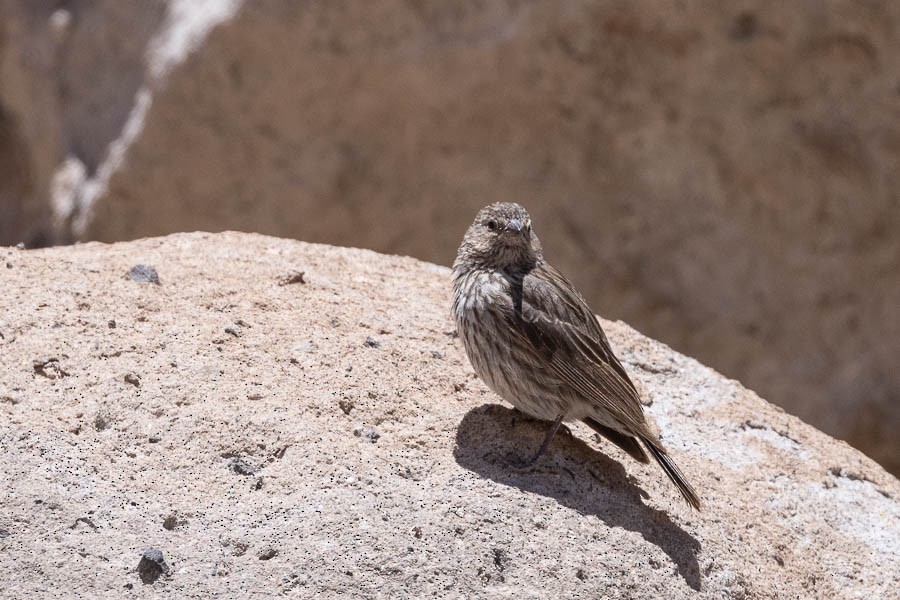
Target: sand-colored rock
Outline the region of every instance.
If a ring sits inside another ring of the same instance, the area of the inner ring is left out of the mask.
[[[867,457],[779,410],[732,381],[617,322],[604,322],[613,346],[652,403],[647,409],[663,430],[665,442],[706,501],[703,513],[691,512],[655,466],[638,464],[579,425],[557,438],[534,471],[517,473],[505,466],[504,456],[535,448],[544,427],[518,417],[474,377],[453,334],[448,312],[449,270],[414,260],[247,234],[179,234],[114,245],[93,243],[58,249],[1,251],[0,280],[0,598],[92,597],[261,598],[284,594],[295,597],[886,598],[900,587],[900,483]],[[155,269],[160,285],[124,277],[138,263]]]
[[[47,238],[116,240],[195,229],[237,229],[400,253],[447,265],[474,210],[493,200],[521,200],[533,213],[554,261],[566,270],[598,309],[705,361],[900,473],[900,384],[894,373],[900,346],[900,168],[900,2],[712,2],[699,0],[674,4],[606,1],[453,2],[382,0],[346,3],[281,0],[70,3],[64,28],[55,3],[6,0],[6,50],[0,49],[0,175],[1,198],[32,198],[19,215],[24,225],[7,227],[0,197],[0,235],[13,243]],[[73,194],[55,194],[59,227],[41,227],[53,170],[67,158],[85,171]],[[30,169],[4,165],[4,147],[28,150]],[[3,114],[18,128],[4,137]]]

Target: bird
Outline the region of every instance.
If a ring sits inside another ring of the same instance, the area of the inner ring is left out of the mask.
[[[517,203],[499,202],[482,207],[465,233],[453,265],[451,312],[468,358],[478,376],[496,394],[530,417],[551,423],[536,454],[514,466],[529,469],[541,457],[564,421],[581,421],[641,463],[648,463],[650,453],[690,506],[700,511],[701,500],[666,450],[644,415],[639,392],[615,354],[595,314],[569,280],[545,260],[541,243],[532,228],[532,220],[526,209]]]

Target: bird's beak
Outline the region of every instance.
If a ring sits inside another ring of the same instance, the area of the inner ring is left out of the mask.
[[[506,223],[506,230],[513,231],[517,233],[521,233],[524,228],[524,223],[517,219],[512,219]]]

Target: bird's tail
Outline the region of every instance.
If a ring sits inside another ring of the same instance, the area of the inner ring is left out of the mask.
[[[625,451],[637,461],[643,463],[648,463],[649,460],[645,452],[635,437],[621,433],[614,429],[601,424],[600,422],[590,417],[585,417],[584,422],[598,433]]]
[[[647,448],[651,454],[678,489],[683,497],[692,508],[699,510],[701,509],[701,502],[696,492],[688,482],[683,474],[668,454],[660,446],[645,438],[642,438]]]

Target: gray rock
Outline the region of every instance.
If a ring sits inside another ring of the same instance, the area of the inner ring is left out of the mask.
[[[152,584],[156,582],[162,574],[168,575],[172,572],[164,559],[162,551],[156,548],[148,548],[143,552],[137,567],[137,571],[141,581],[145,584]]]
[[[866,456],[776,408],[743,387],[619,322],[603,321],[611,342],[641,389],[655,400],[646,410],[666,434],[663,441],[705,501],[703,512],[691,512],[656,466],[639,464],[577,423],[556,439],[532,471],[511,471],[504,457],[535,450],[544,428],[509,409],[475,377],[452,330],[447,303],[449,271],[411,259],[246,234],[179,234],[109,246],[90,244],[24,252],[4,282],[13,293],[0,296],[0,327],[17,331],[18,340],[0,351],[0,386],[24,401],[0,404],[0,479],[5,487],[0,533],[0,573],[15,573],[14,586],[0,586],[0,597],[118,596],[133,560],[150,544],[178,560],[169,577],[156,555],[141,558],[157,592],[174,598],[265,597],[291,592],[303,598],[341,593],[360,597],[470,597],[773,598],[887,598],[900,586],[900,483]],[[121,265],[137,254],[164,261],[173,281],[214,283],[171,286],[162,299],[121,278]],[[70,376],[54,382],[34,375],[30,360],[47,352],[64,357]],[[298,303],[296,287],[272,284],[297,260],[317,274]],[[235,318],[218,309],[237,305],[254,324],[226,345],[209,343]],[[368,350],[360,344],[359,321],[375,331],[403,332],[389,352]],[[373,424],[382,435],[375,445],[348,434],[348,420],[339,403],[352,396],[354,422]],[[315,359],[296,366],[288,360],[303,339],[317,343]],[[109,344],[109,316],[117,318],[116,345],[131,351],[101,356],[94,343]],[[121,383],[121,373],[142,372],[140,394]],[[251,479],[236,473],[228,456],[255,468]],[[71,526],[87,514],[97,527]],[[175,527],[166,515],[191,515]],[[162,442],[146,443],[158,431]]]
[[[132,267],[126,274],[126,278],[130,280],[142,283],[152,283],[157,285],[161,284],[160,279],[156,270],[152,265],[138,264]]]

